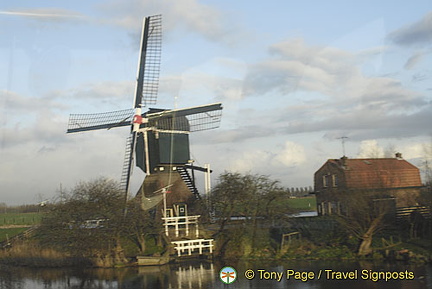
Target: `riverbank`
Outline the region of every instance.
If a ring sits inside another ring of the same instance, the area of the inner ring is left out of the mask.
[[[358,249],[360,240],[343,232],[335,223],[331,223],[323,218],[299,218],[292,220],[291,226],[270,229],[258,226],[252,231],[242,231],[229,228],[218,235],[216,252],[224,259],[233,260],[239,259],[246,260],[262,260],[266,259],[281,260],[380,260],[392,262],[419,263],[432,263],[432,243],[430,238],[409,238],[403,235],[404,232],[392,229],[376,235],[371,246],[373,252],[364,256],[359,256]]]
[[[221,231],[218,224],[211,224],[214,228],[207,232],[209,238],[215,239],[215,246],[213,252],[214,258],[225,260],[273,260],[277,261],[294,260],[380,260],[392,262],[419,263],[432,263],[432,242],[426,238],[413,238],[403,237],[403,231],[394,229],[382,232],[375,236],[372,253],[361,258],[356,254],[359,240],[344,233],[334,222],[322,217],[307,217],[305,218],[289,218],[290,222],[284,227],[277,227],[265,221],[248,227],[241,222],[234,222]],[[41,267],[65,267],[76,266],[99,267],[134,266],[138,265],[136,256],[140,254],[132,244],[122,239],[121,255],[116,253],[112,248],[103,254],[99,254],[92,251],[86,255],[75,256],[73,251],[66,252],[55,250],[38,239],[37,235],[21,240],[0,251],[0,263],[16,266]],[[164,252],[169,252],[157,246],[153,237],[146,241],[146,252],[141,256],[159,256]],[[171,250],[171,257],[178,260],[183,260],[183,257],[177,258]]]
[[[397,261],[408,263],[432,263],[432,254],[430,250],[412,243],[401,243],[391,248],[381,249],[375,249],[372,254],[365,256],[359,256],[349,248],[347,246],[321,247],[312,245],[308,242],[304,241],[302,245],[296,246],[279,255],[277,259],[288,260],[382,260],[390,262]]]
[[[330,247],[313,245],[311,242],[305,240],[296,244],[292,243],[290,247],[283,251],[275,252],[266,248],[252,251],[247,254],[242,256],[226,254],[222,259],[217,254],[213,257],[224,262],[229,262],[241,260],[248,261],[271,261],[275,262],[298,261],[334,261],[341,260],[362,261],[366,260],[371,261],[396,262],[403,264],[432,264],[432,254],[429,248],[426,248],[414,242],[408,243],[401,243],[393,248],[382,250],[377,250],[369,256],[363,257],[358,256],[346,246],[338,246]],[[120,263],[110,256],[86,257],[74,256],[51,249],[47,248],[43,248],[35,242],[29,241],[24,241],[8,249],[0,251],[0,264],[10,266],[41,268],[90,267],[104,268],[124,266],[139,266],[134,258],[128,258],[129,262]],[[178,263],[189,259],[178,259],[172,258]]]
[[[92,262],[86,258],[73,256],[48,248],[43,248],[35,242],[30,240],[25,240],[15,244],[9,248],[3,249],[0,253],[0,264],[12,266],[31,267],[39,267],[37,268],[46,267],[54,268],[80,266],[92,266]]]

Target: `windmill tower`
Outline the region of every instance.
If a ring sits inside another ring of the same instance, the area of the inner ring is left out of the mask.
[[[155,105],[157,98],[160,67],[162,34],[162,21],[161,14],[144,18],[142,33],[136,85],[132,109],[93,114],[74,114],[70,115],[67,133],[72,133],[129,126],[132,131],[126,143],[125,159],[122,173],[121,184],[126,200],[129,194],[132,169],[135,165],[147,174],[136,196],[141,199],[143,209],[149,209],[161,204],[164,198],[164,208],[161,215],[166,217],[167,209],[178,203],[184,203],[199,196],[198,191],[195,186],[193,175],[195,170],[204,171],[207,170],[190,164],[189,135],[192,132],[216,128],[219,126],[222,112],[222,104],[218,103],[181,109],[164,109],[148,108],[148,105]],[[168,187],[172,194],[166,194]]]

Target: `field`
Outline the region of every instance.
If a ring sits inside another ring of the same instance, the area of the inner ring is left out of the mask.
[[[19,234],[27,230],[29,228],[25,227],[20,227],[18,228],[0,228],[0,242],[7,241],[7,239]]]
[[[42,217],[42,213],[0,213],[0,226],[16,225],[31,226],[36,225],[40,223]]]
[[[292,198],[291,198],[287,200],[287,206],[288,206],[293,209],[301,211],[315,211],[316,209],[316,200],[314,196],[310,197]]]
[[[33,225],[37,225],[41,222],[42,214],[40,213],[0,213],[0,242],[6,241],[7,239],[19,234],[23,232]]]

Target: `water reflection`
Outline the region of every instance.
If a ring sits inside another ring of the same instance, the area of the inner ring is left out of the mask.
[[[217,277],[217,273],[215,273],[215,266],[212,262],[196,261],[179,264],[174,264],[157,267],[138,267],[137,274],[133,280],[124,280],[120,288],[177,288],[181,289],[204,288],[211,288],[211,284],[215,283],[215,278]]]
[[[341,261],[337,262],[308,261],[284,262],[280,261],[264,262],[260,261],[250,262],[222,262],[192,261],[185,263],[151,267],[100,269],[40,269],[0,267],[0,289],[10,289],[33,288],[37,289],[78,288],[100,289],[123,288],[127,289],[146,288],[239,288],[278,288],[313,289],[348,288],[353,289],[374,288],[419,289],[432,288],[432,266],[364,262]],[[317,281],[317,277],[309,281],[288,279],[285,272],[290,269],[300,271],[317,272],[321,270],[329,269],[342,271],[365,270],[390,272],[407,270],[414,273],[415,278],[411,280],[372,281],[359,278],[355,280],[328,280],[322,277]],[[219,270],[226,265],[235,267],[239,277],[234,283],[227,285],[221,282],[219,278]],[[261,269],[270,272],[283,272],[284,276],[279,280],[274,280],[262,278],[256,273],[254,280],[248,280],[243,276],[247,269],[251,269],[258,273]]]

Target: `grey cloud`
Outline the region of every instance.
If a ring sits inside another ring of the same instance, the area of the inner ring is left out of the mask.
[[[401,28],[390,33],[388,36],[390,40],[397,44],[406,46],[415,45],[423,46],[432,43],[432,12],[428,12],[422,19],[414,23]]]
[[[52,152],[56,151],[56,148],[54,147],[48,147],[44,145],[44,146],[41,147],[38,151],[39,154],[43,154]]]
[[[80,113],[101,112],[111,110],[116,110],[130,108],[132,104],[132,100],[134,95],[134,87],[135,85],[133,81],[101,81],[103,82],[85,83],[78,87],[65,90],[59,90],[51,91],[47,96],[59,102],[63,102],[67,101],[68,107],[68,111],[72,113]]]
[[[318,99],[302,103],[281,105],[270,110],[263,109],[250,111],[236,112],[243,120],[236,123],[235,127],[227,129],[223,127],[215,133],[209,131],[200,142],[225,143],[232,143],[250,141],[256,139],[278,135],[279,136],[302,133],[314,133],[319,132],[329,135],[348,135],[354,140],[391,137],[407,137],[425,135],[430,131],[430,124],[432,120],[432,104],[420,96],[402,88],[401,84],[396,81],[387,80],[370,90],[370,94],[356,99],[348,97],[342,100],[338,99]],[[234,112],[225,112],[231,116]],[[389,85],[387,89],[384,84]]]
[[[431,131],[429,127],[432,120],[432,109],[427,97],[419,92],[408,88],[394,74],[383,77],[367,76],[359,69],[366,57],[364,51],[355,55],[335,48],[309,46],[299,39],[275,44],[270,49],[271,57],[250,66],[243,83],[243,93],[245,97],[258,96],[266,101],[274,101],[277,105],[267,109],[265,107],[243,113],[236,111],[237,115],[246,116],[244,121],[229,129],[222,128],[218,133],[205,139],[216,143],[241,142],[271,136],[279,136],[302,133],[321,133],[325,135],[348,135],[357,140],[374,138],[397,137],[408,137],[425,135]],[[309,99],[302,99],[303,91],[312,92]],[[230,111],[223,114],[230,115],[236,112]]]
[[[11,127],[9,126],[2,127],[2,149],[17,146],[25,146],[31,143],[37,143],[42,145],[40,146],[47,146],[54,147],[60,143],[64,143],[66,141],[65,134],[67,123],[66,119],[48,112],[47,110],[43,112],[39,112],[38,115],[30,119],[26,115],[22,120]]]
[[[261,124],[254,124],[248,125],[248,121],[245,121],[243,126],[242,124],[234,128],[220,128],[216,130],[212,130],[203,132],[198,132],[191,135],[192,140],[194,144],[222,143],[239,143],[247,141],[254,138],[260,138],[274,135],[275,131],[273,128],[266,128]]]
[[[409,70],[413,69],[423,58],[425,53],[423,52],[416,52],[408,59],[404,66],[404,69]]]
[[[431,78],[431,71],[423,71],[415,73],[412,77],[412,81],[415,82],[421,82],[427,80]]]
[[[428,103],[419,110],[411,114],[386,114],[379,110],[363,110],[340,113],[335,113],[323,120],[306,122],[307,121],[292,122],[285,128],[284,132],[289,134],[292,133],[315,132],[325,132],[325,135],[348,135],[352,140],[389,138],[412,137],[422,135],[427,135],[431,132],[430,125],[432,121],[432,104]]]
[[[54,99],[51,94],[47,95],[47,96],[35,98],[25,97],[19,94],[12,91],[4,90],[0,90],[0,98],[2,101],[3,108],[5,112],[16,115],[18,113],[40,111],[45,111],[47,108],[52,109],[62,109],[66,107]]]
[[[408,104],[419,97],[416,93],[403,87],[399,81],[390,77],[368,77],[362,74],[356,64],[359,60],[356,56],[341,50],[330,48],[321,49],[317,47],[310,47],[298,39],[273,45],[272,49],[277,57],[266,60],[251,66],[244,82],[244,95],[248,96],[272,93],[290,96],[292,92],[301,91],[318,92],[330,99],[331,104],[339,107],[348,106],[353,102],[360,101],[369,105],[380,105],[384,103],[394,108]],[[364,57],[361,52],[360,59]],[[392,102],[387,102],[388,98]]]

